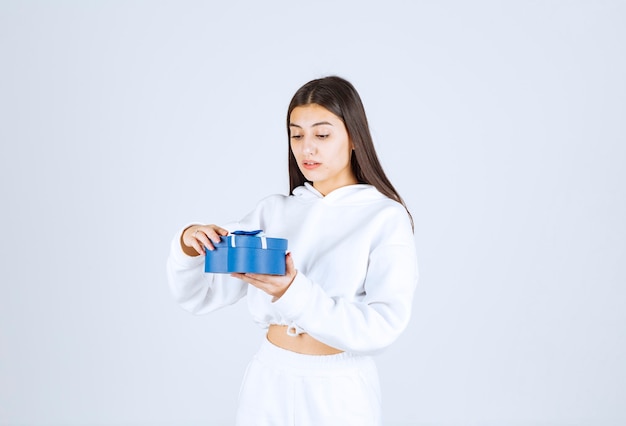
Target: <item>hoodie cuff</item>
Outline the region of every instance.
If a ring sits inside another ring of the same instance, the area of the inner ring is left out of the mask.
[[[298,271],[294,280],[282,296],[273,303],[274,307],[279,310],[284,317],[289,320],[295,320],[302,314],[310,300],[311,294],[313,290],[313,284],[305,275]]]

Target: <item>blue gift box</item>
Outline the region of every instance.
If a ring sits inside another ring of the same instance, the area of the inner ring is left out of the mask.
[[[268,238],[259,230],[257,231],[235,231],[226,237],[222,237],[220,243],[214,244],[215,250],[206,250],[205,261],[205,272],[218,273],[231,273],[235,272],[280,275],[285,275],[285,256],[287,248],[287,240],[278,238]]]

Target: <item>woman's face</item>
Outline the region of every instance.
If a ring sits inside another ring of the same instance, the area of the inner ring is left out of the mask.
[[[321,193],[325,195],[340,187],[357,183],[357,180],[351,169],[350,162],[353,146],[342,120],[325,108],[316,104],[310,104],[305,106],[300,106],[293,109],[290,116],[290,142],[292,150],[300,170],[307,180],[313,182],[313,186]]]

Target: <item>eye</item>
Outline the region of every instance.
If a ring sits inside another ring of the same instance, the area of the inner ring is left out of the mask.
[[[318,139],[325,139],[329,137],[329,134],[320,134],[316,135]]]
[[[302,138],[302,135],[291,135],[291,139],[298,140]]]

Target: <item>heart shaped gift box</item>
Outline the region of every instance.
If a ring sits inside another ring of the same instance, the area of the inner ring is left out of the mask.
[[[214,244],[215,250],[206,250],[205,261],[205,272],[218,273],[252,273],[278,275],[285,275],[285,256],[288,244],[286,239],[266,237],[260,229],[255,231],[234,231],[226,237],[222,237],[220,243]]]

